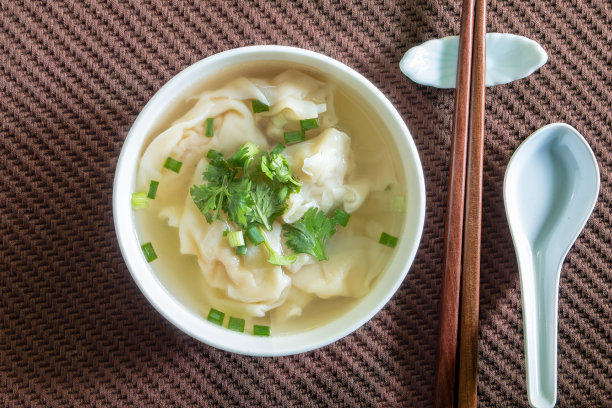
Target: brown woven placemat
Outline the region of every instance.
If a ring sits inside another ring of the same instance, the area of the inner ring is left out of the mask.
[[[423,407],[432,405],[440,266],[453,92],[415,85],[400,73],[397,62],[408,48],[429,39],[458,33],[460,1],[305,1],[127,1],[30,2],[0,1],[0,406],[188,406],[272,406]],[[116,242],[111,209],[112,185],[116,161],[128,129],[144,104],[165,81],[187,66],[215,52],[239,46],[265,43],[289,44],[322,52],[350,65],[378,85],[399,109],[413,134],[422,159],[427,189],[427,217],[419,253],[401,290],[375,318],[353,334],[325,348],[297,356],[269,359],[239,356],[211,348],[178,331],[150,306],[129,275]],[[573,125],[586,137],[598,158],[602,174],[601,194],[593,215],[563,266],[559,307],[559,358],[558,407],[612,407],[612,298],[611,168],[612,146],[612,6],[609,0],[490,0],[489,31],[510,32],[538,40],[549,54],[549,62],[530,78],[488,90],[482,266],[479,396],[480,406],[501,407],[527,406],[518,274],[502,201],[502,180],[510,154],[527,135],[546,123],[561,121]]]

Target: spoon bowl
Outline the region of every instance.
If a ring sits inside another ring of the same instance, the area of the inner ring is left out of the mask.
[[[571,126],[560,122],[542,127],[525,140],[514,153],[507,167],[504,182],[504,203],[517,257],[521,282],[527,380],[527,390],[530,404],[535,407],[553,407],[556,402],[557,362],[557,310],[560,272],[564,259],[586,223],[594,207],[599,192],[600,176],[595,156],[584,138]]]

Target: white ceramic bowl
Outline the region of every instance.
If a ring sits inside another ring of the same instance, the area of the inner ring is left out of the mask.
[[[197,339],[214,347],[242,354],[258,356],[277,356],[295,354],[319,348],[346,336],[367,322],[386,304],[402,283],[417,252],[423,227],[425,210],[425,193],[423,173],[415,144],[403,120],[387,98],[370,82],[351,68],[329,57],[313,52],[297,48],[281,46],[251,46],[222,52],[199,61],[178,74],[158,91],[140,113],[128,134],[121,152],[116,169],[113,196],[113,214],[119,245],[129,270],[143,293],[158,311],[181,330]],[[258,61],[297,63],[325,73],[330,79],[357,92],[388,127],[389,133],[402,161],[402,170],[407,183],[407,214],[399,243],[386,270],[382,272],[369,293],[353,308],[333,322],[318,328],[296,334],[261,337],[232,331],[208,322],[203,315],[186,307],[165,288],[143,256],[135,229],[134,215],[131,206],[131,195],[134,191],[139,156],[157,120],[181,94],[210,76],[236,65]]]

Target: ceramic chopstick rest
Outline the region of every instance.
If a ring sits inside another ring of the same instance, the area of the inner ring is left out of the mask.
[[[547,54],[537,42],[519,35],[499,33],[487,33],[486,38],[486,86],[505,84],[528,76],[546,63],[548,58]],[[434,39],[409,49],[404,55],[399,64],[402,72],[413,81],[420,84],[441,88],[455,88],[459,37],[455,35],[438,39]]]

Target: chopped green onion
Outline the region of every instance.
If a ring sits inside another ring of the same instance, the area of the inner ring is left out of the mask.
[[[222,234],[225,238],[229,233],[230,231],[226,228],[223,232]]]
[[[206,119],[205,136],[208,137],[213,137],[214,135],[214,129],[213,127],[214,123],[214,119],[212,118],[208,118]]]
[[[300,120],[300,125],[302,130],[305,131],[312,129],[315,129],[319,127],[318,123],[317,118],[310,118],[312,119],[308,119]]]
[[[270,336],[270,330],[269,326],[261,325],[254,325],[253,328],[253,334],[257,336]]]
[[[336,209],[332,217],[336,222],[338,224],[344,227],[346,227],[347,224],[350,218],[350,214],[340,209]]]
[[[271,152],[270,154],[273,156],[274,155],[280,154],[285,148],[285,144],[284,146],[282,143],[278,143]]]
[[[148,208],[149,206],[147,195],[145,192],[137,192],[132,194],[131,198],[131,202],[132,208],[136,210],[139,209]]]
[[[147,262],[151,262],[157,259],[157,256],[155,252],[151,243],[152,242],[149,242],[142,245],[141,248]]]
[[[305,139],[305,134],[303,130],[298,130],[300,131],[296,131],[286,132],[284,134],[284,139],[285,143],[290,144],[304,141]]]
[[[183,163],[170,157],[168,157],[164,163],[164,167],[178,174],[180,170]]]
[[[237,255],[245,255],[247,253],[247,249],[246,245],[242,245],[235,248],[235,251]]]
[[[267,105],[264,103],[258,100],[252,100],[252,106],[253,112],[254,114],[264,112],[269,111],[269,105]]]
[[[379,242],[379,243],[390,247],[393,248],[395,247],[398,241],[398,238],[394,236],[388,234],[384,232],[383,231],[380,237]]]
[[[157,191],[159,185],[159,181],[153,180],[151,180],[148,192],[147,197],[151,199],[155,199]]]
[[[390,184],[389,184],[385,187],[384,191],[390,191],[392,189],[392,185]]]
[[[394,196],[392,199],[392,207],[395,212],[404,212],[406,209],[406,201],[404,196],[398,195],[399,196]]]
[[[231,231],[233,232],[229,232],[228,237],[229,244],[231,248],[234,248],[245,245],[245,243],[242,231]]]
[[[222,325],[224,319],[225,313],[224,313],[213,308],[212,307],[209,311],[208,315],[207,320],[218,325]]]
[[[265,241],[265,238],[259,227],[255,226],[253,226],[246,231],[246,234],[249,239],[254,245],[258,245]]]
[[[240,318],[236,318],[232,316],[230,316],[228,324],[228,329],[239,332],[244,332],[245,322],[245,320]]]

